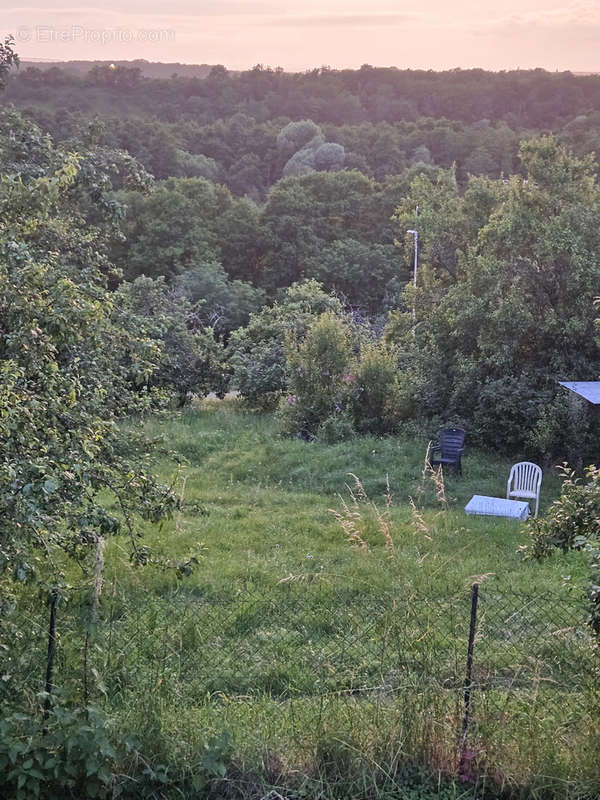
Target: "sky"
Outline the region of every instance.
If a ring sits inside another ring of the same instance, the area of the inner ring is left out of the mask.
[[[549,70],[600,71],[600,0],[343,0],[143,0],[108,0],[87,6],[80,0],[39,0],[33,5],[11,5],[11,0],[0,0],[2,32],[15,34],[20,57],[53,60],[86,59],[146,59],[151,61],[222,64],[231,69],[247,69],[258,63],[293,71],[328,65],[333,68],[355,68],[365,64],[420,69],[444,69],[478,67],[493,70],[542,67]]]

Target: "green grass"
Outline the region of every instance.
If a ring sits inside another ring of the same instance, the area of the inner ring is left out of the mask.
[[[101,625],[89,660],[96,676],[95,702],[105,707],[118,731],[136,731],[148,756],[183,777],[209,737],[227,729],[232,736],[231,767],[217,792],[234,797],[264,797],[273,786],[284,796],[336,798],[474,798],[470,784],[479,775],[490,797],[507,790],[528,798],[591,798],[600,794],[596,749],[600,738],[593,658],[585,624],[585,561],[576,553],[540,564],[524,561],[518,548],[527,541],[518,521],[465,516],[463,508],[473,493],[503,496],[511,461],[469,448],[464,459],[464,477],[446,476],[447,506],[438,502],[431,479],[422,480],[426,439],[364,437],[332,446],[278,437],[272,417],[246,414],[233,404],[224,403],[140,423],[148,435],[160,438],[157,469],[183,495],[183,511],[161,527],[146,526],[146,542],[157,556],[183,560],[200,555],[199,568],[183,581],[156,565],[136,570],[127,559],[127,542],[115,537],[107,548]],[[482,581],[473,671],[474,687],[465,784],[451,782],[457,766],[457,736],[463,716],[463,683],[469,626],[471,584]],[[351,473],[358,476],[369,498],[385,513],[387,476],[393,498],[389,516],[392,552],[369,502],[359,503],[357,525],[368,549],[353,547],[331,509],[341,511]],[[61,680],[76,697],[81,694],[81,639],[65,630],[59,648]],[[545,473],[541,511],[559,494],[560,480]],[[415,527],[409,497],[418,505],[424,523]],[[565,573],[571,575],[572,592],[562,586]]]
[[[287,576],[320,576],[328,586],[360,588],[364,592],[401,591],[410,587],[443,596],[467,588],[475,576],[488,574],[488,585],[511,591],[540,591],[560,585],[562,574],[582,575],[582,561],[576,554],[541,565],[524,562],[517,549],[527,541],[518,522],[497,518],[466,517],[463,506],[474,493],[504,496],[511,462],[483,452],[469,451],[464,460],[464,477],[446,475],[447,513],[441,514],[429,480],[424,498],[420,491],[426,440],[365,437],[331,446],[281,438],[274,433],[272,417],[237,413],[226,405],[218,411],[189,411],[167,421],[145,423],[147,433],[164,437],[165,445],[184,459],[180,474],[186,476],[183,514],[177,532],[175,521],[159,530],[148,527],[147,536],[152,546],[165,553],[183,555],[203,543],[206,547],[202,568],[191,583],[220,595],[244,588],[269,589]],[[357,474],[370,498],[384,510],[387,475],[393,499],[392,527],[396,556],[390,561],[382,537],[370,529],[370,553],[362,554],[349,547],[330,509],[341,509],[340,494],[348,501],[347,483],[354,483],[349,473]],[[416,534],[412,525],[409,496],[421,507],[432,539]],[[542,487],[541,512],[559,493],[560,481],[547,473]],[[173,474],[174,459],[164,460],[159,467],[166,480]]]

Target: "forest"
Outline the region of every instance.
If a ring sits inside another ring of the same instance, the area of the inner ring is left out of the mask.
[[[466,69],[442,73],[373,68],[291,74],[261,66],[235,74],[217,65],[201,76],[146,77],[139,66],[95,64],[87,71],[20,66],[11,37],[0,45],[0,651],[0,775],[16,799],[79,797],[282,797],[392,797],[404,780],[417,798],[550,797],[589,798],[599,788],[597,702],[589,665],[600,635],[599,474],[596,467],[600,430],[589,408],[570,402],[561,380],[595,380],[600,373],[598,310],[600,287],[600,193],[596,155],[600,116],[600,77],[533,71],[494,73]],[[518,458],[532,458],[546,467],[544,517],[519,531],[508,522],[466,524],[460,508],[474,491],[504,492],[496,477]],[[486,583],[490,625],[485,631],[489,666],[472,743],[454,764],[463,679],[454,647],[466,645],[468,587]],[[446,424],[466,428],[472,461],[466,481],[422,467],[427,443]],[[249,645],[275,653],[263,672]],[[503,735],[505,719],[515,720],[516,749]],[[211,674],[206,653],[220,654]],[[249,659],[243,681],[235,663]],[[401,725],[393,697],[403,697]],[[254,731],[270,744],[261,752]],[[528,749],[543,736],[547,748]]]
[[[391,391],[398,406],[383,427],[386,431],[410,421],[433,428],[443,418],[465,425],[476,441],[507,451],[519,450],[546,460],[572,456],[568,441],[591,441],[590,416],[569,410],[557,380],[585,379],[598,373],[594,312],[598,249],[595,151],[600,110],[600,77],[537,71],[502,73],[462,70],[440,73],[362,67],[356,71],[317,70],[299,75],[259,66],[236,75],[217,65],[205,77],[148,78],[136,66],[96,64],[86,74],[56,67],[7,70],[2,113],[4,171],[31,179],[52,174],[69,153],[78,153],[80,180],[89,181],[91,196],[77,211],[101,240],[108,290],[129,294],[146,321],[160,294],[162,316],[176,313],[175,327],[211,346],[175,392],[181,401],[215,381],[216,390],[237,389],[255,406],[274,405],[290,380],[284,352],[290,327],[303,337],[287,310],[298,291],[310,309],[335,310],[353,349],[379,347],[377,358],[398,363]],[[409,230],[418,230],[420,251],[416,291],[409,285],[414,261]],[[341,396],[330,408],[348,410],[350,399]],[[331,294],[326,308],[311,293]],[[110,223],[98,216],[98,202],[110,216]],[[255,359],[266,359],[260,380]],[[354,419],[350,427],[361,430],[364,422]],[[146,385],[165,383],[155,375]]]

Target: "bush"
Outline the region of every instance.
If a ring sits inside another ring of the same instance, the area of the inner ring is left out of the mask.
[[[313,438],[321,424],[331,417],[349,410],[352,386],[352,376],[355,371],[355,363],[352,352],[351,332],[348,325],[334,313],[328,312],[318,317],[308,330],[305,339],[301,342],[293,335],[288,336],[285,345],[285,350],[289,382],[289,396],[282,401],[281,417],[288,432],[295,433],[307,438]]]
[[[319,314],[329,311],[338,314],[342,311],[341,303],[334,297],[326,293],[318,282],[311,280],[290,286],[281,301],[252,315],[247,326],[234,332],[229,342],[229,351],[233,373],[233,383],[247,404],[254,408],[265,410],[274,409],[288,387],[284,341],[290,335],[300,342],[311,324]]]
[[[600,647],[600,468],[593,465],[586,468],[584,479],[577,478],[575,472],[565,465],[560,468],[564,479],[560,497],[554,501],[543,518],[539,519],[532,518],[527,522],[526,531],[530,538],[530,545],[520,548],[526,557],[541,561],[549,557],[556,550],[560,550],[564,553],[571,551],[582,551],[587,555],[591,576],[587,589],[590,613],[588,621],[596,643],[596,647]]]
[[[267,411],[276,408],[282,393],[285,389],[287,384],[285,365],[285,360],[282,343],[275,341],[263,341],[252,345],[246,340],[246,349],[239,349],[233,353],[232,360],[236,388],[249,406],[258,410]]]
[[[0,781],[6,797],[21,800],[43,797],[47,800],[62,800],[67,797],[105,798],[111,796],[114,780],[112,769],[116,754],[107,737],[103,719],[99,712],[89,708],[86,712],[67,710],[61,707],[54,707],[46,721],[21,713],[12,714],[0,721]]]
[[[353,438],[356,433],[351,416],[346,412],[342,412],[334,414],[326,418],[318,427],[316,433],[316,439],[325,444],[333,444]]]
[[[171,769],[164,763],[157,763],[156,756],[160,755],[169,764],[168,743],[160,732],[152,731],[152,753],[140,753],[140,741],[125,737],[117,750],[110,742],[107,732],[108,722],[97,708],[69,709],[58,703],[58,697],[53,697],[53,705],[46,720],[37,714],[13,713],[0,720],[0,777],[1,797],[13,800],[61,800],[87,798],[99,800],[119,797],[125,800],[156,800],[156,798],[202,796],[208,791],[210,781],[224,777],[232,740],[226,730],[207,740],[192,762]],[[148,745],[148,732],[141,724],[142,732]]]
[[[406,377],[398,373],[398,358],[396,349],[383,343],[375,344],[363,344],[356,374],[353,378],[354,388],[352,400],[352,407],[354,422],[357,431],[368,433],[387,433],[396,430],[401,422],[412,414],[413,406]]]

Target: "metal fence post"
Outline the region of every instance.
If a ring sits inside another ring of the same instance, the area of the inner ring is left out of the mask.
[[[463,772],[466,759],[466,743],[470,714],[472,682],[472,670],[474,643],[476,630],[479,584],[473,583],[471,593],[471,605],[470,624],[466,668],[464,686],[464,714],[462,724],[462,729],[460,743],[460,758],[458,770],[459,774]]]

